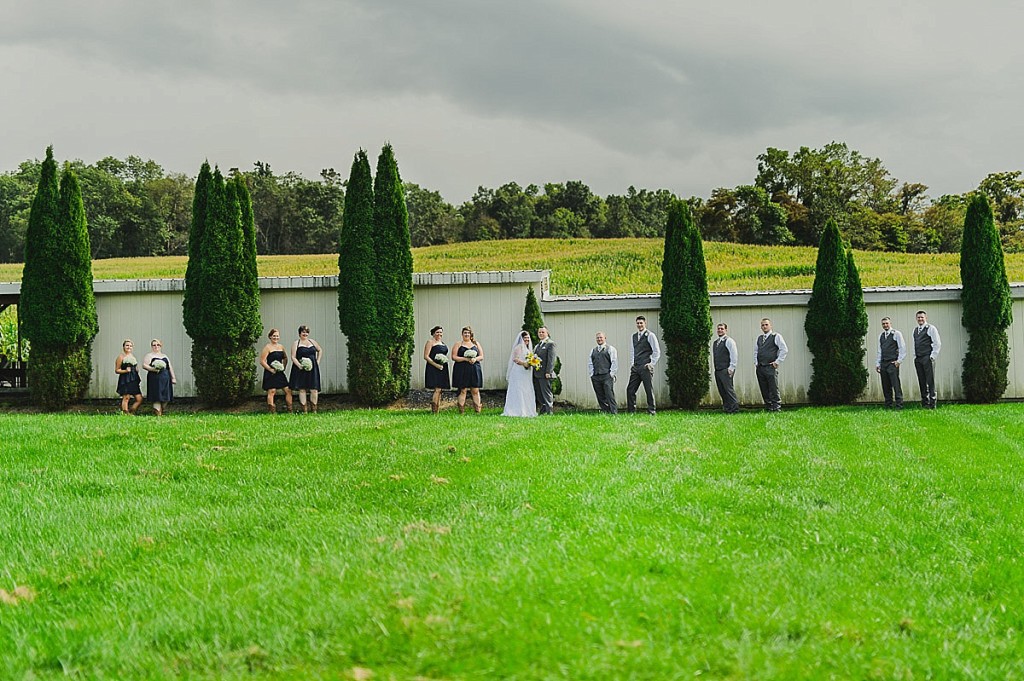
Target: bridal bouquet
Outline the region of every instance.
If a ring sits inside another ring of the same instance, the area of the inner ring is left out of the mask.
[[[122,368],[128,367],[132,367],[137,366],[137,359],[132,355],[126,355],[122,360]]]
[[[468,359],[476,358],[478,356],[478,352],[474,349],[467,349],[463,354],[464,357]]]
[[[443,365],[447,364],[449,360],[447,355],[441,354],[435,355],[434,361],[439,364]]]
[[[531,352],[526,354],[525,360],[525,364],[524,368],[531,369],[535,370],[540,368],[542,363],[540,358],[535,354]]]
[[[307,357],[303,357],[299,362],[301,369],[305,371],[311,371],[313,367],[313,363],[311,359]]]
[[[280,360],[276,360],[272,362],[271,361],[270,365],[276,372],[280,372],[284,370],[284,364]]]
[[[168,366],[164,360],[157,358],[159,359],[154,359],[151,363],[151,367],[158,372],[163,371]]]

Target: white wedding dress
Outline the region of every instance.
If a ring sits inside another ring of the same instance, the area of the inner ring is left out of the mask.
[[[517,336],[511,352],[507,371],[508,387],[503,415],[517,417],[537,417],[533,379],[533,370],[520,365],[515,361],[525,361],[526,355],[532,351],[532,347],[528,341],[524,343],[521,336]]]

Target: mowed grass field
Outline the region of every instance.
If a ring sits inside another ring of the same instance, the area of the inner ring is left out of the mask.
[[[0,673],[4,678],[381,679],[1024,679],[1024,404],[893,411],[872,408],[806,409],[775,414],[662,413],[655,418],[566,413],[543,419],[357,410],[302,416],[176,414],[164,417],[0,414]]]
[[[414,249],[414,269],[419,272],[530,269],[552,270],[552,292],[561,295],[651,293],[660,292],[663,240],[653,239],[561,240],[524,240],[464,243]],[[805,247],[766,247],[710,242],[704,244],[710,291],[786,290],[812,287],[816,249]],[[855,256],[864,286],[907,286],[959,284],[959,254],[904,254],[858,251]],[[183,278],[187,261],[185,257],[98,260],[93,263],[94,276],[99,279],[144,278]],[[261,256],[258,260],[260,276],[337,275],[339,257],[335,254],[288,256]],[[1024,281],[1024,254],[1007,254],[1005,258],[1010,281]],[[18,281],[21,275],[21,264],[0,264],[0,281]]]

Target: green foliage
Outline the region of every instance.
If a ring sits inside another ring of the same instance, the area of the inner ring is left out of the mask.
[[[57,166],[53,156],[52,147],[48,147],[42,167],[36,195],[32,203],[25,243],[25,262],[20,293],[21,321],[24,334],[32,341],[46,348],[62,345],[62,338],[51,335],[50,324],[51,318],[50,309],[51,297],[61,283],[57,278],[62,270],[63,245],[60,240],[60,195],[57,174]]]
[[[60,410],[84,398],[92,376],[91,341],[87,346],[47,347],[33,346],[30,359],[26,366],[26,378],[33,401],[44,409],[51,411]]]
[[[386,143],[379,156],[374,184],[374,223],[373,240],[376,258],[374,293],[376,297],[375,351],[383,356],[383,391],[376,396],[376,402],[392,401],[407,394],[410,386],[411,360],[414,351],[413,266],[408,220],[404,189],[391,145]]]
[[[675,405],[694,410],[709,390],[709,360],[707,344],[712,331],[706,269],[701,236],[693,222],[689,208],[683,201],[676,201],[669,210],[666,228],[665,247],[662,265],[662,280],[660,321],[668,364],[667,369],[671,400]]]
[[[523,325],[521,329],[530,333],[533,345],[536,345],[539,341],[537,333],[538,329],[544,325],[543,318],[539,304],[532,285],[528,287],[524,309]]]
[[[404,182],[405,197],[409,218],[410,243],[415,247],[452,243],[460,238],[463,228],[462,217],[451,204],[445,202],[440,193],[422,188],[418,184]]]
[[[217,168],[207,180],[204,176],[209,167],[205,163],[199,175],[203,184],[197,182],[195,208],[199,210],[205,207],[205,217],[193,216],[193,223],[198,233],[191,235],[189,269],[186,274],[186,294],[191,290],[192,294],[184,300],[185,328],[193,341],[192,364],[197,393],[207,403],[218,405],[234,405],[252,396],[255,373],[254,344],[262,334],[255,255],[255,242],[248,190],[240,177],[227,182]]]
[[[199,336],[203,328],[200,316],[200,304],[202,297],[203,265],[201,251],[201,245],[204,237],[212,174],[208,161],[204,161],[197,178],[193,196],[192,217],[188,240],[188,262],[185,274],[185,289],[183,297],[183,323],[187,333],[194,338]]]
[[[805,319],[805,329],[808,347],[812,354],[812,374],[808,395],[812,403],[821,405],[848,404],[861,394],[866,386],[867,372],[864,366],[864,337],[867,331],[867,320],[859,274],[851,253],[845,250],[836,221],[828,220],[821,237],[812,292]]]
[[[383,387],[377,383],[382,380],[382,357],[374,348],[373,327],[376,323],[375,261],[374,254],[374,210],[373,181],[367,155],[361,148],[354,156],[345,198],[343,225],[339,238],[339,256],[337,260],[339,271],[338,305],[340,329],[347,339],[348,355],[347,375],[349,392],[362,404],[376,404]]]
[[[991,402],[1000,398],[1008,385],[1008,345],[1007,330],[1012,322],[1012,301],[1006,273],[1003,252],[989,200],[984,194],[976,193],[970,199],[964,225],[960,267],[962,284],[962,324],[969,332],[968,350],[963,363],[962,381],[966,400],[970,402]]]
[[[18,343],[19,335],[18,328],[17,305],[12,305],[0,311],[0,363],[9,360],[13,361],[19,359],[19,347]],[[21,342],[20,355],[21,359],[28,359],[30,352],[30,342],[22,337]]]
[[[56,166],[50,146],[41,171],[39,188],[31,210],[24,272],[19,303],[23,333],[35,349],[28,370],[29,389],[34,401],[48,409],[59,409],[82,398],[88,388],[91,375],[91,344],[99,329],[93,288],[88,227],[79,184],[73,170],[66,168],[58,187],[56,179]]]

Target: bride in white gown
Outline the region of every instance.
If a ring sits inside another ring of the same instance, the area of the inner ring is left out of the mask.
[[[503,415],[518,417],[536,417],[537,415],[533,382],[533,369],[527,365],[526,360],[528,354],[533,352],[533,348],[530,335],[527,331],[522,331],[516,338],[511,351],[507,371],[508,387]]]

